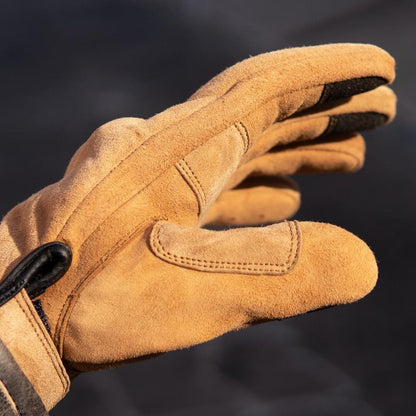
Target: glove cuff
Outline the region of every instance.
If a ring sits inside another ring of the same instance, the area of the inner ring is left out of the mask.
[[[15,361],[38,394],[47,410],[53,408],[57,402],[61,400],[69,390],[69,379],[59,355],[45,326],[42,322],[25,290],[22,290],[5,304],[0,307],[0,337],[2,342],[13,357]],[[0,367],[0,379],[3,380],[2,370]]]
[[[19,367],[11,354],[4,344],[0,340],[0,410],[2,415],[7,416],[17,416],[21,415],[30,416],[46,416],[48,415],[41,399],[29,381]]]

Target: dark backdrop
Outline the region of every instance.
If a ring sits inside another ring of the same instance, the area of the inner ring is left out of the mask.
[[[0,212],[3,216],[12,206],[35,191],[60,178],[71,155],[98,125],[121,116],[149,116],[185,99],[199,86],[224,68],[250,55],[285,47],[345,41],[374,43],[387,49],[398,61],[398,76],[394,86],[399,97],[398,116],[392,125],[368,134],[368,156],[365,168],[357,174],[299,178],[303,193],[303,205],[297,218],[331,222],[347,228],[367,241],[377,254],[380,268],[379,282],[374,292],[359,303],[260,326],[228,335],[190,350],[170,353],[159,358],[109,371],[79,376],[67,398],[57,406],[51,415],[285,415],[396,415],[415,414],[415,317],[414,292],[416,285],[414,268],[415,246],[415,131],[416,89],[413,78],[415,71],[415,33],[416,3],[412,1],[351,0],[287,1],[265,0],[178,0],[2,1],[0,14],[0,141]]]

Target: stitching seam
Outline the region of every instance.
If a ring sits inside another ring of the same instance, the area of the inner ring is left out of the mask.
[[[199,210],[198,214],[200,214],[202,210],[206,204],[206,196],[202,185],[197,176],[192,169],[189,164],[184,158],[175,164],[176,167],[180,173],[184,178],[196,195],[198,200]]]
[[[176,255],[165,248],[160,240],[160,236],[163,225],[162,224],[156,225],[156,231],[152,232],[151,245],[157,255],[161,258],[177,264],[181,264],[191,266],[195,266],[210,270],[213,269],[220,269],[246,271],[265,272],[272,272],[283,273],[288,271],[294,263],[297,257],[299,249],[299,229],[296,221],[292,222],[286,222],[289,228],[291,235],[290,247],[288,257],[284,263],[242,262],[235,262],[203,259]],[[296,250],[294,254],[295,240],[296,242]],[[296,232],[294,232],[293,227],[294,227]]]
[[[241,121],[240,121],[232,125],[235,127],[243,141],[244,145],[244,154],[247,153],[248,150],[250,145],[250,140],[247,128],[246,127]]]

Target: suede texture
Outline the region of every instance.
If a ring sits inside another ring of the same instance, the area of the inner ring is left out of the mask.
[[[377,267],[373,254],[364,242],[342,229],[327,224],[287,222],[260,229],[248,228],[218,232],[200,229],[203,219],[224,189],[228,192],[253,175],[279,176],[302,170],[351,170],[357,167],[341,155],[343,146],[360,155],[364,153],[359,135],[318,144],[310,140],[325,133],[332,111],[349,112],[348,106],[389,115],[393,115],[391,93],[382,92],[379,100],[357,98],[358,104],[346,98],[394,80],[394,60],[388,53],[372,45],[338,44],[282,50],[250,58],[228,69],[201,88],[185,103],[172,107],[148,120],[129,118],[115,120],[97,129],[73,157],[62,180],[36,193],[7,214],[0,226],[0,276],[4,276],[22,257],[40,245],[52,241],[62,241],[72,248],[73,260],[69,272],[40,296],[51,330],[51,338],[68,368],[81,371],[100,368],[207,341],[225,332],[242,328],[259,320],[280,319],[326,306],[355,301],[368,293],[377,281]],[[295,142],[316,149],[305,153],[300,147],[272,150],[277,145],[289,146]],[[336,101],[332,107],[324,107],[323,99]],[[281,195],[277,185],[261,190],[265,195],[272,188]],[[341,82],[347,86],[340,92],[334,86]],[[304,158],[300,153],[321,155]],[[335,145],[335,152],[323,151]],[[34,385],[42,383],[32,375]]]

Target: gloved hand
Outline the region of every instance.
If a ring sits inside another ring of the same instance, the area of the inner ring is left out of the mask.
[[[11,282],[23,282],[26,289],[16,294],[15,285],[5,294],[15,296],[0,308],[0,335],[12,352],[29,333],[20,332],[12,338],[2,335],[11,313],[17,313],[24,302],[26,313],[31,313],[27,294],[37,299],[37,310],[50,327],[51,339],[35,314],[31,315],[30,323],[46,348],[65,389],[63,370],[52,350],[52,341],[69,370],[84,371],[102,368],[207,341],[228,331],[240,329],[259,321],[284,318],[327,306],[355,301],[368,293],[377,281],[377,267],[373,254],[363,241],[341,228],[327,224],[307,222],[285,222],[262,228],[246,228],[224,231],[211,231],[199,228],[204,216],[238,170],[252,173],[248,159],[257,160],[261,174],[290,173],[294,170],[273,170],[264,158],[275,155],[258,156],[276,143],[285,144],[319,136],[327,127],[318,120],[310,133],[299,134],[299,123],[294,134],[283,133],[283,141],[274,129],[291,128],[288,119],[301,121],[310,116],[294,117],[304,111],[337,100],[370,90],[394,79],[394,61],[387,53],[372,45],[338,44],[282,50],[250,58],[226,70],[195,93],[190,100],[148,119],[126,118],[113,121],[99,128],[73,157],[62,180],[38,192],[9,212],[0,226],[0,276]],[[35,387],[49,408],[54,404],[52,381],[45,387],[33,373]],[[381,110],[376,105],[374,112],[390,117],[392,112]],[[25,257],[41,246],[30,258]]]
[[[276,122],[262,133],[256,142],[244,157],[241,165],[232,176],[220,195],[200,221],[203,226],[257,225],[276,222],[293,217],[300,205],[300,191],[294,180],[286,175],[309,173],[353,172],[361,168],[364,162],[365,144],[363,137],[357,131],[372,128],[390,122],[395,115],[396,97],[391,89],[383,85],[373,90],[342,100],[320,105],[315,105],[313,109],[291,117],[281,122]]]

